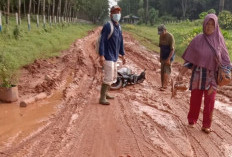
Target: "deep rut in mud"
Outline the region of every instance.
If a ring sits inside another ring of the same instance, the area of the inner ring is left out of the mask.
[[[88,156],[97,157],[147,157],[168,156],[173,157],[177,156],[202,157],[232,157],[232,96],[231,94],[232,84],[219,90],[215,106],[213,126],[212,125],[213,132],[208,135],[200,131],[202,120],[202,112],[198,122],[195,128],[189,128],[187,125],[187,118],[190,92],[179,92],[175,98],[171,98],[171,93],[170,88],[164,92],[159,91],[160,81],[160,75],[158,54],[149,51],[135,40],[128,33],[124,33],[125,48],[127,61],[126,66],[138,74],[146,68],[146,79],[143,83],[125,87],[111,92],[116,98],[110,101],[111,106],[103,106],[98,104],[99,94],[102,76],[102,70],[98,63],[97,56],[95,49],[95,43],[100,29],[89,32],[88,36],[73,43],[69,50],[62,52],[62,56],[44,60],[38,60],[34,63],[22,69],[22,76],[20,80],[20,101],[44,92],[50,95],[46,99],[36,103],[43,103],[49,101],[53,101],[54,111],[36,127],[30,130],[30,134],[23,134],[23,129],[11,137],[7,138],[5,133],[0,134],[5,136],[0,137],[0,156],[19,156],[55,156],[59,157],[67,156],[84,157]],[[176,76],[181,65],[174,62],[173,67],[172,77]],[[29,103],[28,108],[33,105]]]

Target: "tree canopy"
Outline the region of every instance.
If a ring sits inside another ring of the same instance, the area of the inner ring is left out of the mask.
[[[29,13],[32,14],[37,14],[51,16],[73,17],[79,17],[85,19],[90,20],[93,22],[104,20],[105,17],[108,16],[108,12],[109,4],[108,0],[1,0],[0,3],[0,10],[6,15],[10,15],[18,12],[20,14],[25,15]]]
[[[165,16],[169,16],[174,17],[178,19],[198,19],[201,12],[207,11],[211,9],[214,9],[218,15],[220,11],[225,10],[232,11],[232,5],[231,0],[119,0],[119,4],[122,8],[122,12],[123,16],[125,15],[132,14],[140,16],[140,13],[141,15],[143,10],[146,17],[147,16],[149,15],[149,10],[152,9],[158,10],[159,14],[159,17]],[[149,20],[149,18],[146,19]]]

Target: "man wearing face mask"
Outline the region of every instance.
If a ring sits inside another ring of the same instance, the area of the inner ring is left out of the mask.
[[[116,5],[112,7],[110,11],[110,15],[111,21],[107,22],[103,27],[102,31],[101,32],[101,36],[99,46],[100,61],[100,65],[103,66],[104,70],[104,74],[103,83],[102,83],[99,103],[103,105],[108,105],[111,103],[106,99],[114,99],[114,97],[108,95],[108,91],[110,88],[111,84],[116,82],[117,76],[117,61],[120,53],[124,65],[126,61],[124,55],[125,55],[124,51],[123,38],[120,25],[119,23],[121,16],[121,8],[117,5]]]

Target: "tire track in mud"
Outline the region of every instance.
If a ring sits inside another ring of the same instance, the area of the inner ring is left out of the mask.
[[[129,100],[127,93],[122,92],[120,98],[125,97],[123,100],[119,100],[119,104],[121,105],[121,111],[122,109],[124,119],[128,128],[130,128],[130,129],[133,134],[134,140],[136,141],[138,149],[141,155],[140,155],[141,157],[144,156],[162,156],[163,152],[153,147],[152,143],[146,139],[146,138],[141,127],[141,125],[136,115],[131,114],[133,108],[128,100]]]

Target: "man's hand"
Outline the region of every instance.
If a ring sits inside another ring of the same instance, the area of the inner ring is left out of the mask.
[[[124,56],[122,56],[122,60],[123,66],[126,62],[126,60]]]
[[[171,65],[171,62],[169,58],[165,60],[165,64],[167,65]]]
[[[104,64],[104,59],[105,61],[104,56],[100,56],[100,58],[99,62],[102,67]]]

